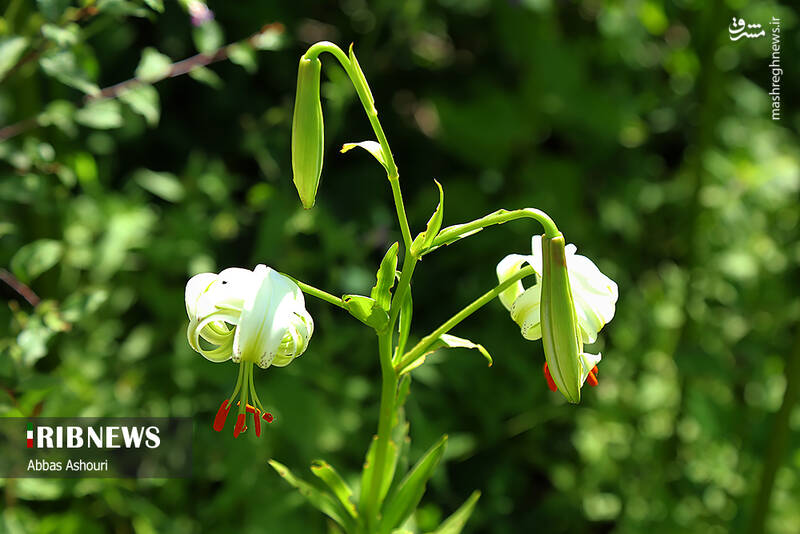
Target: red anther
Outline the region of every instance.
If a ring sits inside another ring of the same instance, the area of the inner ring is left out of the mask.
[[[237,419],[234,430],[234,438],[237,438],[240,433],[244,431],[245,427],[245,414],[238,414]]]
[[[592,372],[596,375],[600,373],[599,372],[597,365],[596,367],[595,365],[591,371]]]
[[[255,417],[254,416],[255,428],[255,432],[257,437],[260,437],[261,433],[261,415],[259,410],[256,410]]]
[[[551,391],[555,392],[557,391],[557,387],[549,371],[547,363],[545,362],[543,369],[544,374],[547,381],[548,386]]]
[[[268,412],[265,412],[263,415],[263,419],[268,423],[274,422],[273,421],[274,419],[272,414]]]
[[[223,428],[228,414],[230,409],[229,402],[226,398],[222,403],[216,415],[214,420],[213,427],[215,431],[221,431]]]
[[[588,374],[587,378],[587,382],[588,382],[590,386],[594,387],[598,385],[599,383],[594,370]]]

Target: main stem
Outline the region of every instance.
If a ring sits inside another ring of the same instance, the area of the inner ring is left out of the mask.
[[[380,503],[379,499],[385,471],[394,413],[397,384],[397,375],[392,364],[392,339],[391,330],[380,334],[378,338],[379,344],[379,351],[382,379],[381,397],[377,438],[374,465],[371,486],[372,492],[368,495],[366,503],[366,516],[369,531],[373,531],[378,521]]]

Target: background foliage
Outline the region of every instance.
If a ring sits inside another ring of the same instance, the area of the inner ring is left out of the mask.
[[[259,441],[211,431],[212,416],[234,381],[235,366],[210,364],[191,351],[185,340],[184,283],[193,273],[265,263],[337,294],[365,292],[385,248],[399,236],[381,169],[364,153],[337,154],[340,143],[370,138],[370,129],[341,68],[326,63],[323,87],[328,149],[317,209],[303,212],[291,182],[289,140],[297,58],[311,42],[322,39],[355,44],[397,159],[414,235],[422,229],[438,198],[433,177],[445,186],[445,225],[463,222],[502,207],[538,206],[551,214],[569,239],[620,284],[617,316],[601,336],[600,384],[575,408],[548,391],[541,373],[541,345],[524,341],[498,302],[487,307],[453,332],[486,345],[496,359],[493,368],[467,350],[433,358],[415,373],[408,408],[415,457],[445,431],[452,436],[446,457],[415,518],[418,530],[429,531],[476,489],[484,491],[467,531],[498,534],[546,530],[551,533],[800,532],[800,446],[798,293],[800,156],[797,143],[798,40],[797,11],[770,1],[470,1],[212,2],[216,20],[194,29],[184,5],[171,1],[9,0],[0,7],[0,229],[0,265],[42,299],[35,307],[7,285],[0,317],[0,415],[192,416],[196,419],[194,480],[0,480],[1,532],[325,532],[327,523],[266,466],[272,457],[299,472],[321,456],[355,479],[377,420],[378,366],[373,336],[341,311],[309,298],[308,307],[318,326],[308,352],[291,366],[259,373],[256,385],[276,419]],[[416,271],[414,336],[422,335],[495,283],[494,266],[507,253],[528,251],[532,226],[519,222],[494,228],[426,257]],[[774,15],[782,20],[783,104],[781,122],[769,120],[767,40],[730,42],[726,27],[733,15],[764,24]],[[272,23],[259,38],[227,51],[232,59],[99,100],[98,90],[135,76],[150,82],[166,76],[171,63],[255,34]]]

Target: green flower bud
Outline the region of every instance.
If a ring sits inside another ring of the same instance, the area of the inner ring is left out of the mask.
[[[580,402],[580,391],[582,383],[581,355],[583,348],[577,325],[576,312],[567,267],[564,235],[551,238],[542,237],[543,265],[540,312],[541,316],[541,331],[547,366],[555,384],[570,403]]]
[[[322,170],[324,141],[324,129],[320,95],[321,62],[317,58],[311,59],[301,57],[299,64],[297,86],[292,129],[292,158],[293,180],[305,209],[313,208]]]

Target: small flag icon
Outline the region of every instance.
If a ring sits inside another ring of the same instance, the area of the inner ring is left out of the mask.
[[[33,448],[33,424],[29,422],[28,424],[27,422],[27,448]]]

